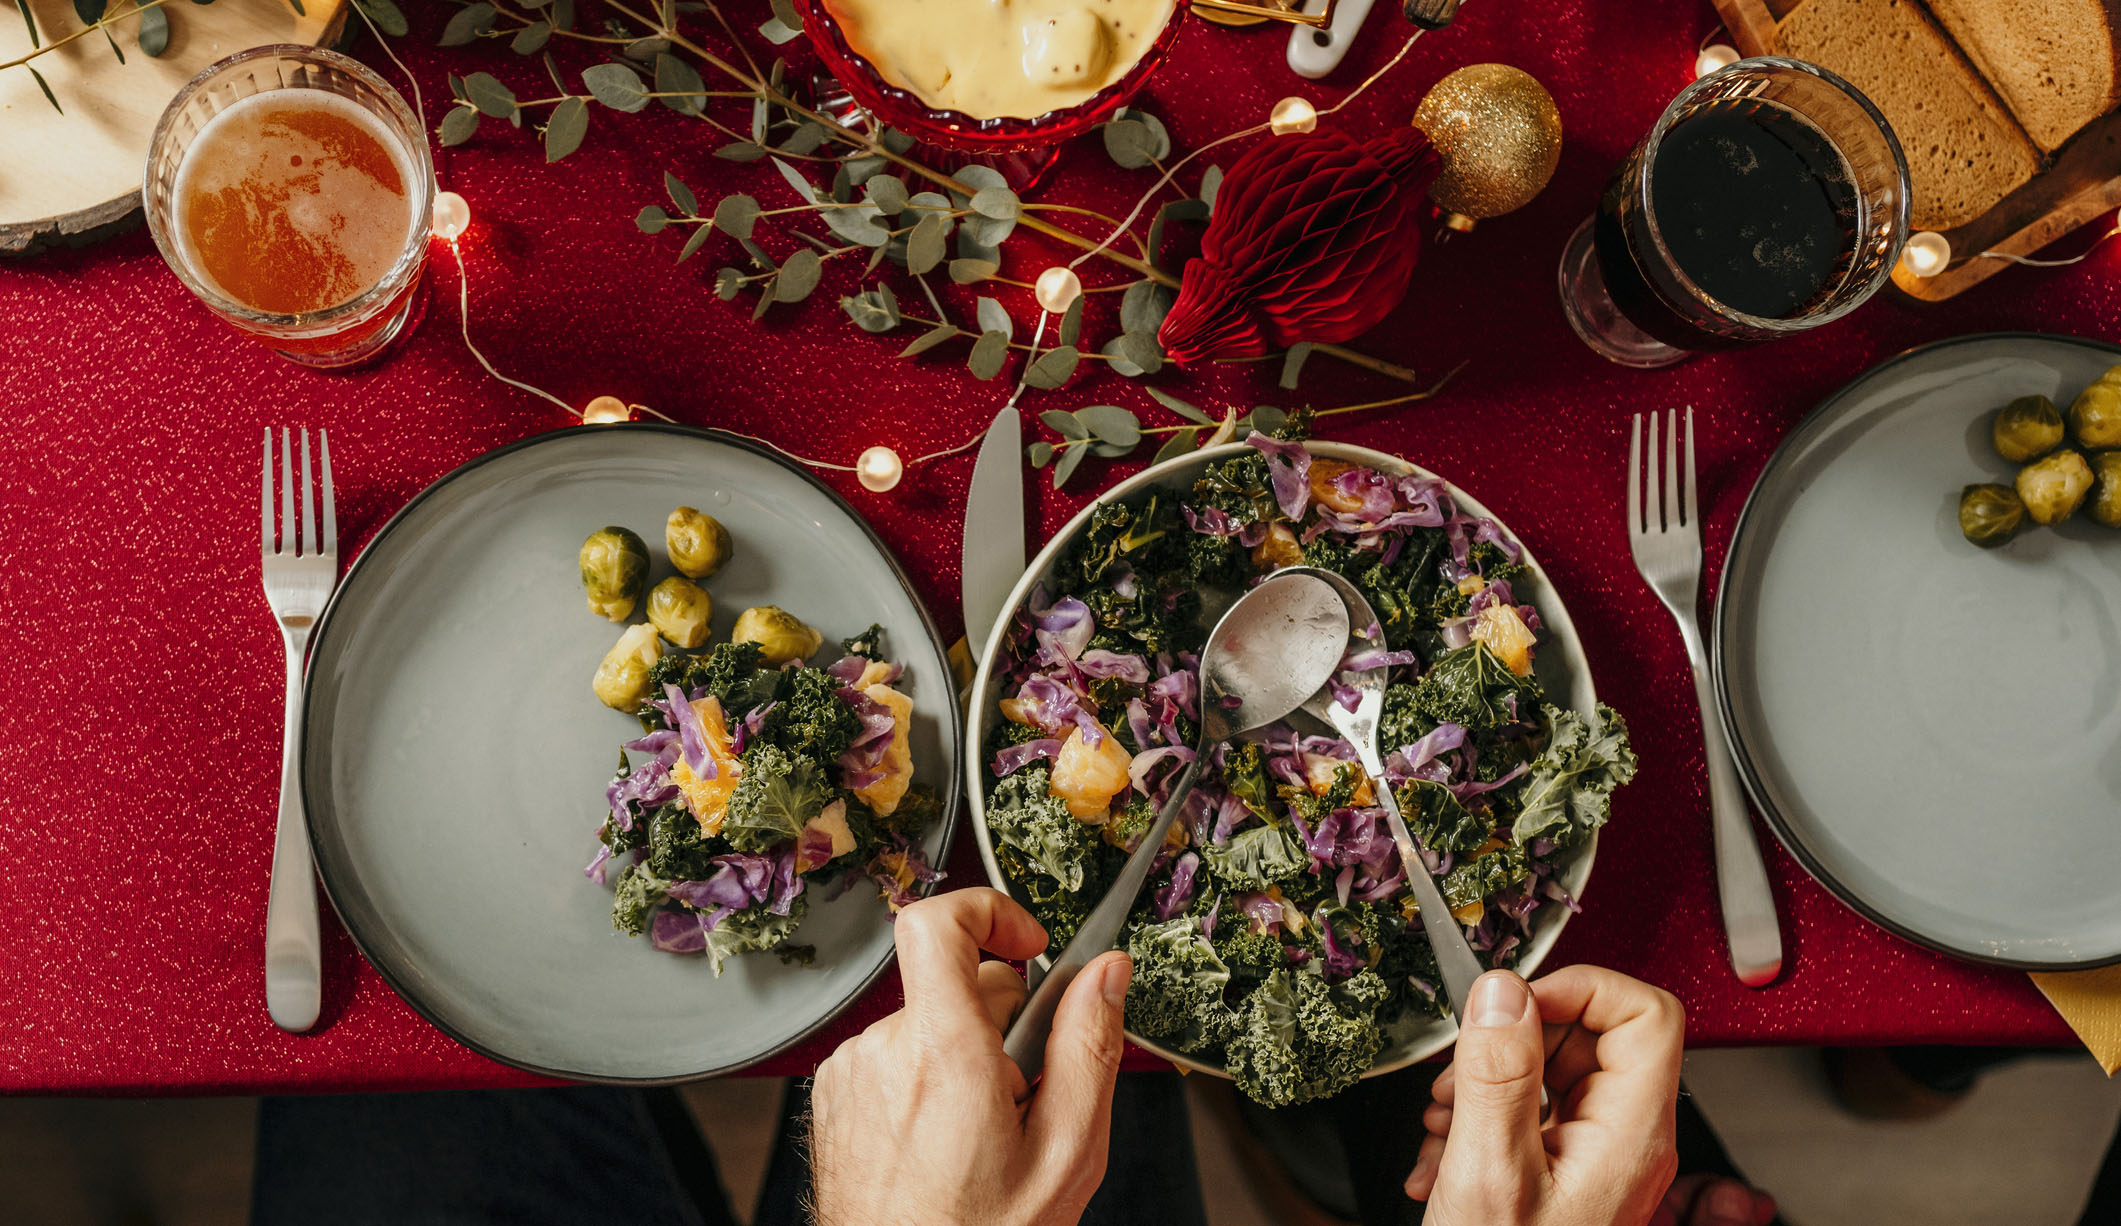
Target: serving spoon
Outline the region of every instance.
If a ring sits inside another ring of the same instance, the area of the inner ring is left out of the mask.
[[[1034,980],[1030,995],[1005,1034],[1003,1051],[1020,1067],[1028,1084],[1039,1076],[1057,1004],[1074,977],[1093,959],[1114,947],[1171,826],[1191,792],[1202,762],[1215,745],[1286,717],[1330,680],[1347,650],[1350,607],[1333,586],[1312,574],[1280,571],[1249,590],[1222,615],[1209,636],[1200,658],[1199,732],[1192,759],[1175,780],[1168,798],[1111,886],[1043,977]]]

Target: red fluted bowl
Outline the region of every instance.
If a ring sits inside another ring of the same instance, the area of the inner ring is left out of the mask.
[[[850,45],[825,0],[796,0],[805,31],[824,65],[858,104],[883,122],[929,144],[976,154],[1005,154],[1049,147],[1092,129],[1126,105],[1168,53],[1189,6],[1187,0],[1178,0],[1167,25],[1128,73],[1079,104],[1033,117],[978,118],[953,110],[931,106],[915,94],[887,82],[879,71]]]

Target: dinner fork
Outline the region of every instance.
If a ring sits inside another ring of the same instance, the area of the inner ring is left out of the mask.
[[[1627,485],[1627,511],[1631,551],[1640,574],[1677,621],[1688,656],[1701,722],[1708,773],[1718,891],[1731,961],[1739,980],[1748,987],[1763,987],[1778,976],[1783,957],[1778,922],[1764,864],[1733,767],[1720,707],[1713,697],[1696,608],[1702,563],[1691,406],[1687,407],[1684,445],[1679,438],[1677,411],[1669,412],[1660,475],[1658,415],[1649,414],[1649,462],[1645,469],[1642,451],[1643,415],[1636,415],[1631,428]],[[1684,480],[1678,470],[1683,446]]]
[[[290,1032],[304,1032],[317,1021],[321,995],[321,954],[315,883],[300,780],[304,661],[310,633],[335,585],[338,573],[335,504],[326,435],[318,431],[322,489],[313,481],[309,435],[299,430],[301,469],[297,482],[287,429],[280,430],[279,535],[275,537],[273,431],[267,427],[264,442],[262,573],[266,599],[281,629],[286,653],[285,714],[280,794],[266,925],[266,1001],[273,1023]]]

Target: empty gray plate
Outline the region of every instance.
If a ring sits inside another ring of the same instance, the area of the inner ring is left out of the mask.
[[[2015,397],[2045,393],[2062,406],[2121,357],[2119,347],[2062,337],[2011,334],[1968,337],[1920,348],[1886,362],[1828,399],[1790,435],[1762,473],[1735,532],[1717,603],[1716,674],[1741,772],[1754,799],[1792,853],[1843,901],[1890,930],[1952,955],[2028,969],[2073,969],[2121,960],[2121,534],[2078,517],[2053,530],[2030,527],[2008,546],[1984,552],[1960,537],[1955,505],[1965,483],[2010,480],[2016,469],[1995,455],[1987,438],[1993,412]]]
[[[667,955],[611,929],[610,890],[584,878],[620,743],[638,734],[637,722],[596,702],[589,680],[620,628],[587,612],[575,558],[584,536],[607,523],[631,527],[650,543],[651,583],[671,572],[660,543],[670,509],[688,503],[721,518],[735,538],[735,560],[706,584],[715,600],[714,642],[723,641],[737,613],[752,604],[779,604],[837,640],[879,623],[915,704],[915,774],[955,812],[959,715],[943,645],[890,553],[848,506],[810,475],[760,447],[712,432],[651,424],[556,430],[486,455],[439,479],[390,521],[349,570],[320,627],[310,661],[302,778],[317,862],[332,902],[369,961],[414,1008],[465,1046],[526,1069],[581,1080],[659,1082],[699,1077],[753,1063],[803,1038],[860,995],[892,959],[887,908],[865,883],[829,903],[819,890],[794,940],[817,947],[815,965],[797,968],[767,954],[734,958],[717,980],[705,958]],[[930,831],[926,849],[941,861],[949,824]]]

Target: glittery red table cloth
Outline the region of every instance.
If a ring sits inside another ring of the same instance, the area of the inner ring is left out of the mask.
[[[299,423],[331,429],[342,532],[357,545],[424,485],[471,456],[566,421],[553,406],[485,376],[457,336],[455,268],[438,246],[424,326],[385,366],[356,376],[311,373],[234,339],[182,290],[141,231],[91,249],[0,265],[0,584],[0,863],[0,1090],[49,1092],[242,1092],[529,1084],[532,1079],[461,1048],[419,1018],[368,968],[327,910],[322,1022],[300,1037],[276,1031],[262,1005],[262,930],[277,782],[282,674],[279,643],[259,594],[255,505],[260,427]],[[1551,962],[1599,962],[1668,987],[1685,1000],[1694,1043],[2067,1042],[2069,1031],[2022,975],[1957,962],[1890,937],[1840,906],[1763,833],[1787,943],[1787,974],[1764,992],[1741,988],[1728,970],[1714,897],[1699,726],[1679,640],[1631,566],[1619,509],[1628,413],[1691,403],[1698,410],[1711,572],[1751,482],[1783,433],[1829,391],[1898,349],[1975,330],[2028,329],[2121,337],[2112,252],[2060,271],[2011,270],[1947,308],[1920,311],[1883,299],[1813,336],[1648,373],[1608,366],[1575,341],[1555,301],[1555,260],[1611,168],[1686,81],[1712,15],[1701,0],[1479,0],[1348,111],[1329,120],[1362,137],[1405,122],[1427,86],[1456,66],[1497,59],[1529,69],[1558,99],[1567,139],[1554,183],[1529,207],[1426,251],[1407,302],[1359,346],[1430,373],[1467,365],[1436,402],[1324,420],[1320,433],[1412,456],[1476,493],[1536,547],[1581,628],[1603,696],[1630,717],[1642,770],[1617,801],[1586,899]],[[757,324],[711,291],[727,240],[679,266],[680,235],[642,236],[632,221],[673,169],[709,199],[737,189],[786,204],[774,169],[713,160],[721,136],[665,109],[626,117],[595,108],[585,148],[550,167],[532,138],[491,120],[470,144],[439,153],[442,182],[470,199],[473,331],[501,368],[578,404],[607,393],[845,464],[875,441],[912,456],[962,443],[990,417],[1007,387],[973,380],[953,345],[912,361],[893,357],[906,339],[857,332],[834,305],[856,270],[830,266],[824,291]],[[1336,99],[1388,56],[1406,26],[1380,10],[1349,64],[1323,84],[1302,83],[1284,67],[1285,32],[1191,25],[1143,100],[1184,147],[1260,120],[1279,96]],[[888,495],[826,475],[899,551],[947,634],[958,632],[957,544],[970,455],[917,467]],[[1404,387],[1314,356],[1299,396],[1275,390],[1269,366],[1232,366],[1158,376],[1158,385],[1201,403],[1343,404],[1393,395]],[[432,46],[443,12],[423,12],[399,50],[419,76],[435,124],[445,71],[492,70],[534,98],[550,83],[500,42],[445,52]],[[1148,184],[1079,142],[1033,198],[1116,212]],[[1033,532],[1051,532],[1097,488],[1145,462],[1090,460],[1064,495],[1032,482]],[[1028,395],[1031,410],[1116,400],[1166,422],[1140,386],[1087,368],[1068,389]],[[899,999],[891,981],[770,1071],[801,1071]],[[1011,240],[1006,273],[1028,281],[1055,253],[1032,235]],[[1085,335],[1108,336],[1112,298],[1099,298]],[[1029,319],[1029,293],[1001,288],[1004,304]],[[977,861],[958,856],[952,882],[978,881]],[[395,79],[372,41],[356,51]],[[569,74],[590,60],[557,46]]]

